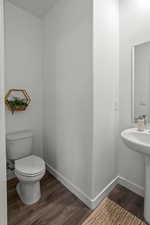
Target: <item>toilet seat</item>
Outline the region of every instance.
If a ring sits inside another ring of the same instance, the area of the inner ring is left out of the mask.
[[[37,156],[33,155],[26,157],[15,161],[15,172],[23,176],[32,177],[32,176],[36,176],[44,172],[42,171],[45,171],[45,164],[44,160]]]

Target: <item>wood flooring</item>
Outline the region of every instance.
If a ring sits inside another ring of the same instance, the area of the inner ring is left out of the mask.
[[[114,189],[109,195],[108,197],[113,201],[128,211],[133,214],[140,219],[145,222],[144,217],[144,198],[136,194],[131,191],[120,185],[117,185]]]
[[[16,189],[17,179],[14,179],[8,182],[8,225],[80,225],[87,217],[90,213],[90,210],[79,200],[59,182],[52,176],[48,172],[41,182],[41,186],[42,196],[41,200],[37,203],[31,206],[27,206],[23,204],[16,193]]]
[[[85,206],[82,202],[69,191],[58,181],[51,175],[48,172],[42,180],[41,185],[42,197],[39,202],[31,206],[27,206],[23,204],[16,193],[16,189],[17,179],[13,179],[9,181],[7,186],[8,192],[8,225],[81,225],[85,220],[91,213],[92,211]],[[143,212],[144,202],[143,198],[137,195],[123,187],[119,185],[117,185],[114,190],[110,193],[109,198],[121,206],[135,215],[139,218],[143,220]]]

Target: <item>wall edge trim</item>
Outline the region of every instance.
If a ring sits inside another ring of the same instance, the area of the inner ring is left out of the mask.
[[[109,183],[108,184],[95,198],[91,199],[91,205],[92,207],[90,208],[94,209],[105,199],[114,188],[118,183],[118,178],[119,178],[118,176],[115,178]]]
[[[143,197],[144,197],[144,187],[141,186],[123,177],[119,176],[118,177],[118,184],[119,184],[125,187],[131,191]]]
[[[47,163],[46,162],[47,171],[51,174],[58,180],[70,191],[76,196],[88,207],[93,210],[106,198],[116,185],[119,184],[133,192],[143,197],[144,197],[144,187],[141,186],[121,176],[117,176],[95,197],[93,198],[91,198],[86,194],[79,188],[75,185],[68,179],[65,177],[59,172]],[[13,174],[12,173],[10,177],[8,177],[8,180],[15,178],[15,175]]]
[[[58,180],[68,189],[76,196],[86,205],[91,209],[94,210],[100,203],[104,198],[108,196],[108,195],[118,183],[118,176],[109,183],[96,197],[92,199],[79,188],[75,185],[68,179],[65,177],[59,172],[47,163],[47,171],[50,173]]]
[[[58,180],[70,191],[75,195],[90,208],[91,208],[91,200],[88,195],[85,194],[82,190],[72,183],[69,179],[65,177],[59,172],[47,163],[46,162],[47,167],[47,171],[50,173]]]

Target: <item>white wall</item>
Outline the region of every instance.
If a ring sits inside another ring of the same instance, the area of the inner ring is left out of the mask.
[[[91,182],[92,130],[92,13],[92,0],[59,0],[50,11],[45,20],[45,102],[45,159],[49,165],[59,172],[79,189],[89,196],[91,195]]]
[[[34,139],[33,140],[33,150],[35,154],[42,156],[43,152],[43,112],[43,92],[42,88],[43,82],[43,71],[42,73],[43,65],[43,36],[42,23],[40,19],[38,19],[27,12],[22,10],[7,2],[6,1],[5,8],[5,39],[6,57],[5,63],[6,73],[5,78],[6,88],[6,92],[12,88],[21,88],[26,89],[30,96],[32,100],[30,105],[25,112],[18,112],[13,115],[6,108],[6,127],[7,133],[19,130],[29,129],[33,130]]]
[[[4,98],[4,14],[3,1],[1,0],[0,3],[0,224],[5,225],[7,225],[7,196],[6,177],[6,154],[5,147],[6,149],[5,142],[5,117]]]
[[[94,197],[117,175],[116,166],[118,163],[118,170],[120,175],[139,185],[144,186],[144,159],[139,155],[126,148],[120,138],[120,131],[131,126],[131,47],[136,44],[148,41],[150,40],[150,3],[146,0],[120,0],[120,15],[119,19],[120,25],[120,98],[119,127],[117,137],[114,130],[117,128],[118,112],[113,112],[117,105],[118,98],[117,93],[118,76],[117,51],[118,34],[117,21],[117,6],[115,0],[108,1],[94,0],[94,11],[91,0],[59,0],[45,18],[45,37],[44,41],[45,45],[45,75],[44,79],[45,99],[45,129],[44,133],[45,139],[45,159],[49,164],[85,193],[89,196]],[[23,11],[7,3],[6,7],[8,12],[6,19],[7,48],[6,55],[6,77],[7,89],[14,87],[30,89],[33,98],[31,106],[25,113],[17,113],[14,117],[7,111],[7,130],[17,129],[24,128],[34,128],[37,133],[34,148],[41,152],[41,121],[42,114],[39,107],[42,95],[41,76],[41,33],[41,22]],[[115,138],[118,137],[117,142],[118,155],[116,155],[115,148]],[[94,21],[92,18],[94,13]]]
[[[50,11],[45,20],[45,47],[46,51],[45,56],[45,101],[46,105],[45,124],[45,158],[49,164],[51,166],[80,189],[91,198],[95,198],[117,175],[117,167],[115,141],[116,135],[116,125],[117,119],[115,109],[115,101],[117,101],[118,75],[118,3],[116,0],[108,1],[89,1],[61,0]]]
[[[93,99],[94,104],[93,105],[93,147],[93,172],[92,176],[93,180],[93,197],[100,193],[106,185],[112,181],[117,175],[117,169],[116,150],[115,146],[116,136],[116,127],[117,119],[115,109],[115,101],[117,101],[117,97],[118,69],[118,2],[115,0],[104,0],[106,1],[98,0],[94,0],[94,13],[93,17],[94,35],[94,48],[93,61],[94,59],[93,90],[94,94]]]
[[[150,2],[146,0],[120,0],[120,60],[120,121],[119,132],[124,129],[131,126],[131,48],[133,45],[149,41],[150,39],[150,25],[149,27],[150,21]],[[144,161],[143,157],[127,149],[119,138],[118,146],[119,162],[119,171],[120,175],[139,185],[144,186]]]
[[[44,114],[44,156],[46,161],[55,171],[59,173],[72,184],[81,192],[90,198],[95,198],[117,175],[117,171],[116,150],[115,145],[117,116],[118,112],[115,112],[115,102],[117,102],[118,66],[118,4],[117,0],[96,1],[86,0],[59,0],[53,7],[46,16],[44,20],[44,100],[45,105],[44,110],[39,107],[42,103],[42,49],[41,22],[37,19],[25,12],[7,3],[6,8],[6,79],[7,89],[14,87],[30,89],[33,98],[31,106],[25,113],[18,113],[13,116],[7,111],[7,130],[20,129],[23,121],[23,128],[34,128],[37,134],[34,144],[36,152],[40,152],[42,126],[42,109]]]

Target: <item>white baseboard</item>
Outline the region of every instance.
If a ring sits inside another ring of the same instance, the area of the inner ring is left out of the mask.
[[[48,172],[49,172],[58,180],[69,190],[75,195],[90,208],[91,208],[91,200],[85,193],[66,178],[59,172],[52,167],[48,164],[47,163],[47,168]]]
[[[143,197],[144,197],[144,187],[143,187],[132,182],[125,178],[119,176],[118,179],[118,183],[123,186],[135,193]]]
[[[117,177],[112,181],[93,199],[92,199],[79,188],[62,175],[61,173],[56,170],[48,164],[47,165],[47,170],[55,177],[68,189],[75,195],[91,209],[95,209],[104,198],[108,196],[108,195],[113,189],[117,184],[118,182],[118,177]]]
[[[117,177],[111,181],[94,199],[91,199],[91,209],[95,209],[109,194],[115,187],[118,183],[118,178],[120,177]]]
[[[54,176],[68,189],[74,194],[91,209],[95,209],[105,197],[107,197],[109,194],[117,184],[119,184],[123,186],[137,194],[143,197],[144,197],[144,187],[143,187],[132,182],[127,179],[120,176],[118,176],[107,185],[96,197],[92,199],[80,189],[75,185],[72,183],[67,179],[59,172],[47,164],[47,170]]]
[[[119,184],[123,186],[137,194],[143,197],[144,197],[144,187],[138,185],[132,182],[127,179],[120,176],[118,176],[107,185],[96,197],[92,199],[79,188],[71,182],[70,181],[70,180],[63,176],[63,175],[48,164],[47,163],[47,168],[48,172],[52,174],[58,180],[69,190],[75,195],[91,209],[93,210],[94,209],[100,204],[103,199],[109,195],[109,194],[114,188],[117,184]],[[15,175],[12,170],[11,173],[9,170],[9,173],[7,175],[7,179],[9,180],[15,178]]]

